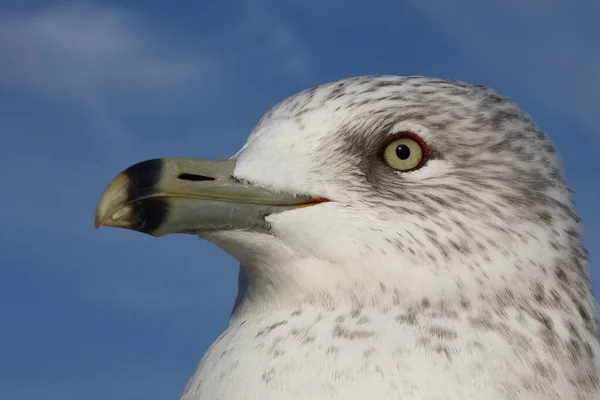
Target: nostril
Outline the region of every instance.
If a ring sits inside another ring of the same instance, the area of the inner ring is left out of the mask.
[[[189,181],[212,181],[216,179],[214,178],[200,175],[185,173],[183,173],[178,176],[179,179]]]

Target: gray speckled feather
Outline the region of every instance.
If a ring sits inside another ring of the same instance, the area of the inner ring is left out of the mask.
[[[578,217],[552,143],[513,102],[489,89],[460,82],[413,76],[377,76],[354,78],[318,86],[284,100],[264,116],[237,157],[236,178],[277,191],[325,197],[333,201],[269,216],[272,234],[233,231],[201,234],[242,262],[244,275],[230,326],[202,359],[184,394],[183,399],[351,399],[455,400],[462,399],[585,400],[600,399],[598,323]],[[403,174],[389,167],[380,155],[389,136],[406,130],[418,134],[428,145],[432,156],[421,169]]]

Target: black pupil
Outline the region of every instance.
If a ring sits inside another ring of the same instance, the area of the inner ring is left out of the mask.
[[[410,148],[407,146],[403,144],[400,144],[396,149],[396,154],[399,159],[404,160],[408,159],[410,156]]]

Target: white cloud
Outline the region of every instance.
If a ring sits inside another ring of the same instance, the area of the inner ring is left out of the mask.
[[[598,108],[600,101],[600,53],[597,48],[600,30],[597,26],[597,17],[600,13],[600,3],[593,0],[576,0],[569,2],[558,0],[509,0],[501,2],[472,0],[463,0],[450,2],[443,0],[411,0],[411,5],[458,45],[475,57],[475,61],[483,64],[507,82],[520,85],[541,101],[558,112],[579,122],[588,129],[596,131],[600,123]]]

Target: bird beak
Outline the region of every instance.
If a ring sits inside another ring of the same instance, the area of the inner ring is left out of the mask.
[[[227,230],[246,230],[268,232],[269,227],[264,217],[272,214],[325,201],[304,196],[273,192],[237,180],[232,177],[236,162],[231,160],[210,161],[206,160],[163,158],[141,162],[128,168],[117,176],[108,186],[99,201],[95,216],[95,227],[110,226],[134,230],[156,236],[161,236],[171,233],[196,233],[204,231]]]

